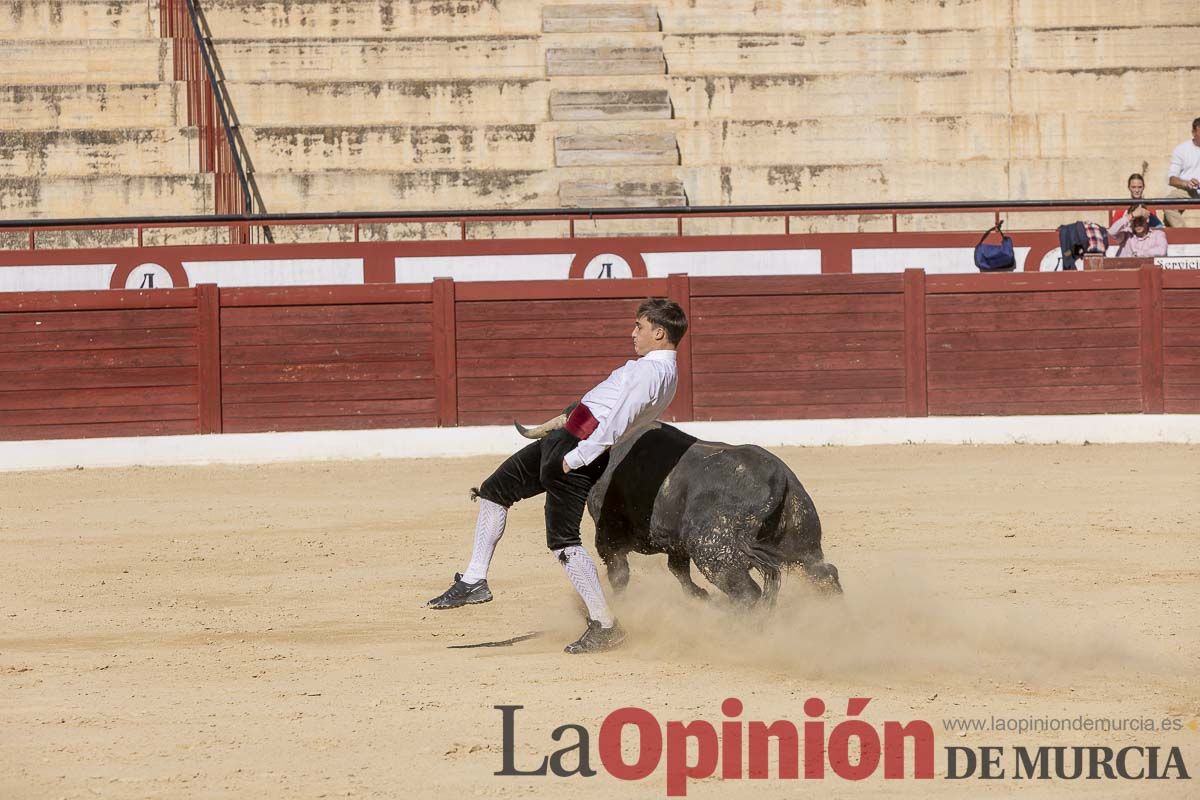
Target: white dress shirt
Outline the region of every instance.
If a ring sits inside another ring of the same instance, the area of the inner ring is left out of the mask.
[[[571,469],[578,469],[592,462],[623,437],[653,423],[667,408],[675,395],[677,384],[676,352],[672,350],[654,350],[639,359],[630,361],[612,372],[609,377],[585,394],[581,400],[598,422],[597,428],[565,456],[564,460]]]
[[[1200,148],[1190,139],[1178,145],[1174,150],[1170,162],[1168,176],[1180,178],[1186,182],[1195,179],[1200,179]]]

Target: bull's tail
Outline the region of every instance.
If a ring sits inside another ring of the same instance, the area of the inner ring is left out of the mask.
[[[763,583],[761,600],[769,610],[775,606],[782,581],[782,573],[783,555],[780,550],[778,533],[787,504],[786,492],[775,505],[762,524],[753,541],[749,543],[746,552],[753,568],[761,574]]]
[[[751,562],[752,567],[761,574],[763,583],[761,601],[769,609],[775,606],[782,581],[782,573],[778,553],[754,543],[747,548],[747,555]]]

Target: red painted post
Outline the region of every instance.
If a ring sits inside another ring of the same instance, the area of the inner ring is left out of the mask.
[[[677,350],[677,362],[678,378],[676,394],[668,410],[673,419],[677,421],[694,421],[692,355],[692,344],[695,334],[695,321],[692,317],[690,305],[690,280],[688,274],[671,274],[668,278],[667,296],[682,307],[689,320],[689,330],[681,342]]]
[[[221,363],[220,294],[217,284],[200,284],[195,290],[197,294],[198,324],[199,433],[221,433],[223,429]]]
[[[457,397],[457,368],[455,286],[452,278],[436,278],[432,284],[432,326],[435,387],[435,412],[437,425],[443,427],[458,426]]]
[[[853,247],[850,239],[843,237],[835,243],[832,242],[822,248],[821,257],[821,274],[852,274],[853,260]]]
[[[1142,405],[1142,413],[1164,413],[1164,362],[1163,305],[1163,270],[1158,267],[1147,267],[1139,270],[1139,299],[1141,323],[1140,346]]]
[[[928,416],[926,325],[926,275],[922,269],[906,269],[903,277],[905,396],[906,415],[912,417]]]

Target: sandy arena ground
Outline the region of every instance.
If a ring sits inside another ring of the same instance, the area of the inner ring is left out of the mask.
[[[1192,446],[897,447],[797,449],[780,451],[811,492],[824,521],[826,557],[840,568],[847,594],[840,601],[815,597],[797,574],[784,582],[780,608],[769,619],[748,622],[721,605],[685,599],[660,558],[633,557],[634,582],[615,607],[632,636],[625,649],[593,657],[566,657],[560,649],[583,628],[568,582],[543,547],[540,500],[516,507],[490,576],[498,601],[447,613],[421,608],[467,560],[475,511],[466,494],[499,460],[494,458],[168,469],[85,470],[0,475],[0,798],[611,797],[665,797],[664,766],[641,782],[620,782],[603,771],[596,751],[601,722],[610,711],[633,704],[667,719],[722,721],[721,700],[737,695],[747,706],[741,719],[804,721],[802,702],[815,695],[828,703],[826,731],[844,719],[847,697],[873,697],[863,717],[871,722],[927,720],[935,727],[939,776],[947,746],[1107,745],[1179,746],[1193,781],[883,781],[882,767],[867,781],[694,781],[688,797],[1200,797],[1200,732],[1189,729],[1200,717],[1200,448]],[[501,704],[519,704],[516,765],[527,769],[558,747],[549,732],[567,722],[589,729],[594,778],[501,777]],[[955,733],[943,730],[944,718],[1172,718],[1185,726],[1173,732]],[[446,649],[537,632],[545,634],[508,648]]]

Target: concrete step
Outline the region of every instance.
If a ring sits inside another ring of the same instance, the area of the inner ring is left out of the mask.
[[[671,97],[667,90],[659,89],[625,91],[580,91],[556,90],[550,93],[550,114],[552,120],[622,120],[645,119],[669,119],[673,114]]]
[[[547,76],[634,75],[658,75],[666,73],[666,64],[662,46],[647,47],[579,47],[551,48],[546,51],[546,72]]]
[[[1012,149],[1015,157],[1046,159],[1095,159],[1097,153],[1107,154],[1103,160],[1128,164],[1128,172],[1140,171],[1141,153],[1154,163],[1152,170],[1165,171],[1170,152],[1185,137],[1194,116],[1191,108],[1181,107],[1172,112],[1146,114],[1136,111],[1097,110],[1090,112],[1045,111],[1032,114],[1015,114],[1010,116]],[[1151,193],[1151,184],[1147,180],[1147,195]],[[1136,149],[1129,151],[1132,142],[1137,142]]]
[[[763,165],[816,160],[824,164],[885,163],[889,160],[929,159],[942,160],[1007,157],[1010,151],[1011,125],[1009,118],[1001,113],[976,115],[891,117],[861,116],[835,116],[801,120],[740,121],[692,121],[676,135],[684,164],[690,166],[712,165],[717,166]]]
[[[1056,71],[1017,71],[1013,73],[1011,85],[1012,109],[1024,112],[1060,112],[1064,109],[1092,111],[1094,107],[1086,98],[1102,98],[1105,107],[1113,111],[1136,111],[1151,117],[1161,115],[1177,116],[1181,110],[1186,113],[1200,108],[1200,67],[1189,65],[1174,68],[1121,70],[1115,75],[1113,70],[1102,67]],[[1176,132],[1181,141],[1188,134],[1186,129]]]
[[[875,164],[820,163],[819,157],[801,161],[771,165],[682,167],[679,173],[691,205],[851,203],[871,202],[894,203],[927,200],[988,200],[1000,197],[1018,199],[1065,199],[1119,195],[1130,170],[1128,164],[1083,160],[1073,161],[999,158],[964,161],[888,161]]]
[[[941,4],[920,0],[820,0],[802,3],[791,0],[657,0],[656,5],[665,33],[767,33],[786,32],[801,33],[894,30],[941,30],[956,28],[1005,27],[1009,21],[1011,0],[956,0],[952,12]]]
[[[316,127],[296,126],[243,128],[241,132],[248,148],[254,169],[259,172],[296,170],[302,172],[326,169],[364,169],[382,165],[410,167],[417,170],[487,168],[492,167],[549,168],[553,163],[553,151],[550,136],[531,124],[517,125],[448,125],[342,126]]]
[[[668,77],[675,116],[683,119],[798,120],[840,115],[907,116],[913,114],[947,114],[1007,113],[1009,109],[1009,75],[1004,70],[974,72],[824,74],[750,76]]]
[[[38,176],[161,175],[194,174],[198,171],[197,132],[195,128],[137,130],[130,128],[105,130],[0,131],[0,177],[14,178]]]
[[[536,36],[394,38],[225,39],[215,42],[225,80],[237,81],[304,80],[331,80],[335,81],[412,79],[435,80],[540,78],[544,76],[544,56],[541,44]]]
[[[1127,26],[1169,26],[1182,23],[1197,23],[1197,5],[1191,0],[1130,0],[1121,6],[1122,14],[1115,16],[1111,5],[1093,0],[1089,2],[1048,3],[1037,0],[1016,0],[1014,18],[1017,26],[1024,27],[1066,28],[1077,27],[1081,28],[1106,29]],[[1000,0],[1001,10],[1006,4],[1004,0]],[[1149,49],[1143,41],[1139,46]]]
[[[1008,30],[989,29],[813,34],[776,33],[664,35],[663,45],[669,72],[673,75],[760,75],[830,73],[938,72],[952,68],[958,71],[986,70],[1007,64],[1010,48]]]
[[[799,33],[1009,28],[1108,28],[1122,26],[1164,26],[1195,21],[1197,10],[1194,0],[1130,0],[1122,5],[1120,15],[1114,15],[1112,5],[1092,0],[1050,4],[1041,0],[956,0],[952,7],[926,0],[822,0],[800,3],[789,0],[657,0],[656,6],[666,33],[794,32]]]
[[[44,84],[50,81],[62,84],[111,82],[140,83],[173,80],[173,46],[170,41],[155,39],[0,40],[0,53],[4,53],[2,81],[6,84]]]
[[[0,178],[0,218],[7,219],[147,216],[213,214],[213,188],[211,175],[124,176]]]
[[[629,179],[618,181],[588,180],[569,180],[559,183],[559,202],[562,207],[595,208],[679,207],[688,205],[688,199],[682,182],[675,180],[658,181]]]
[[[654,5],[646,4],[573,4],[569,5],[546,5],[542,11],[542,32],[547,33],[637,32],[660,31],[660,21]]]
[[[1189,63],[1188,59],[1180,59],[1180,53],[1200,53],[1200,10],[1192,14],[1193,25],[1178,24],[1160,27],[1144,26],[1124,28],[1094,28],[1090,27],[1017,30],[1014,65],[1024,70],[1071,70],[1086,65],[1114,69],[1174,68]],[[1147,46],[1151,41],[1163,46]]]
[[[214,35],[269,38],[290,37],[301,39],[334,37],[395,35],[411,37],[538,34],[541,29],[540,4],[523,0],[337,0],[203,0],[204,14]]]
[[[8,0],[0,5],[0,39],[147,39],[159,36],[159,3],[145,0]]]
[[[476,80],[472,81],[390,81],[232,82],[225,84],[231,98],[240,124],[252,126],[306,125],[311,126],[346,125],[477,124],[481,122],[498,125],[539,123],[545,120],[548,106],[549,85],[545,81],[523,80]]]
[[[1124,159],[1118,156],[1132,142],[1138,142],[1137,153],[1155,154],[1162,163],[1192,120],[1184,113],[1167,120],[1143,117],[1137,113],[1097,113],[1084,115],[1058,113],[1014,114],[911,115],[906,117],[832,116],[803,120],[737,121],[681,121],[676,134],[684,165],[746,165],[783,163],[790,159],[815,157],[830,163],[884,163],[890,160],[934,160],[1014,158],[1055,159],[1061,158],[1096,159],[1097,153],[1114,154],[1105,158],[1127,164],[1132,172],[1138,165],[1136,153]]]
[[[674,134],[623,133],[609,135],[583,134],[556,136],[555,141],[555,166],[679,165],[680,153]]]
[[[1200,68],[1130,71],[1114,76],[1101,69],[1054,72],[1016,72],[1011,75],[1005,70],[957,72],[828,74],[686,77],[668,76],[675,116],[685,119],[792,120],[868,113],[873,116],[950,115],[1061,112],[1065,109],[1092,111],[1086,97],[1103,97],[1105,106],[1114,111],[1141,111],[1152,116],[1200,108]]]
[[[508,208],[541,208],[554,206],[556,185],[552,178],[553,170],[496,169],[475,170],[348,171],[338,170],[308,172],[255,174],[255,178],[269,212],[304,212],[487,209]]]
[[[120,83],[25,85],[0,85],[0,130],[63,129],[108,130],[125,127],[141,129],[160,128],[177,128],[186,123],[186,88],[184,84],[172,82]]]

